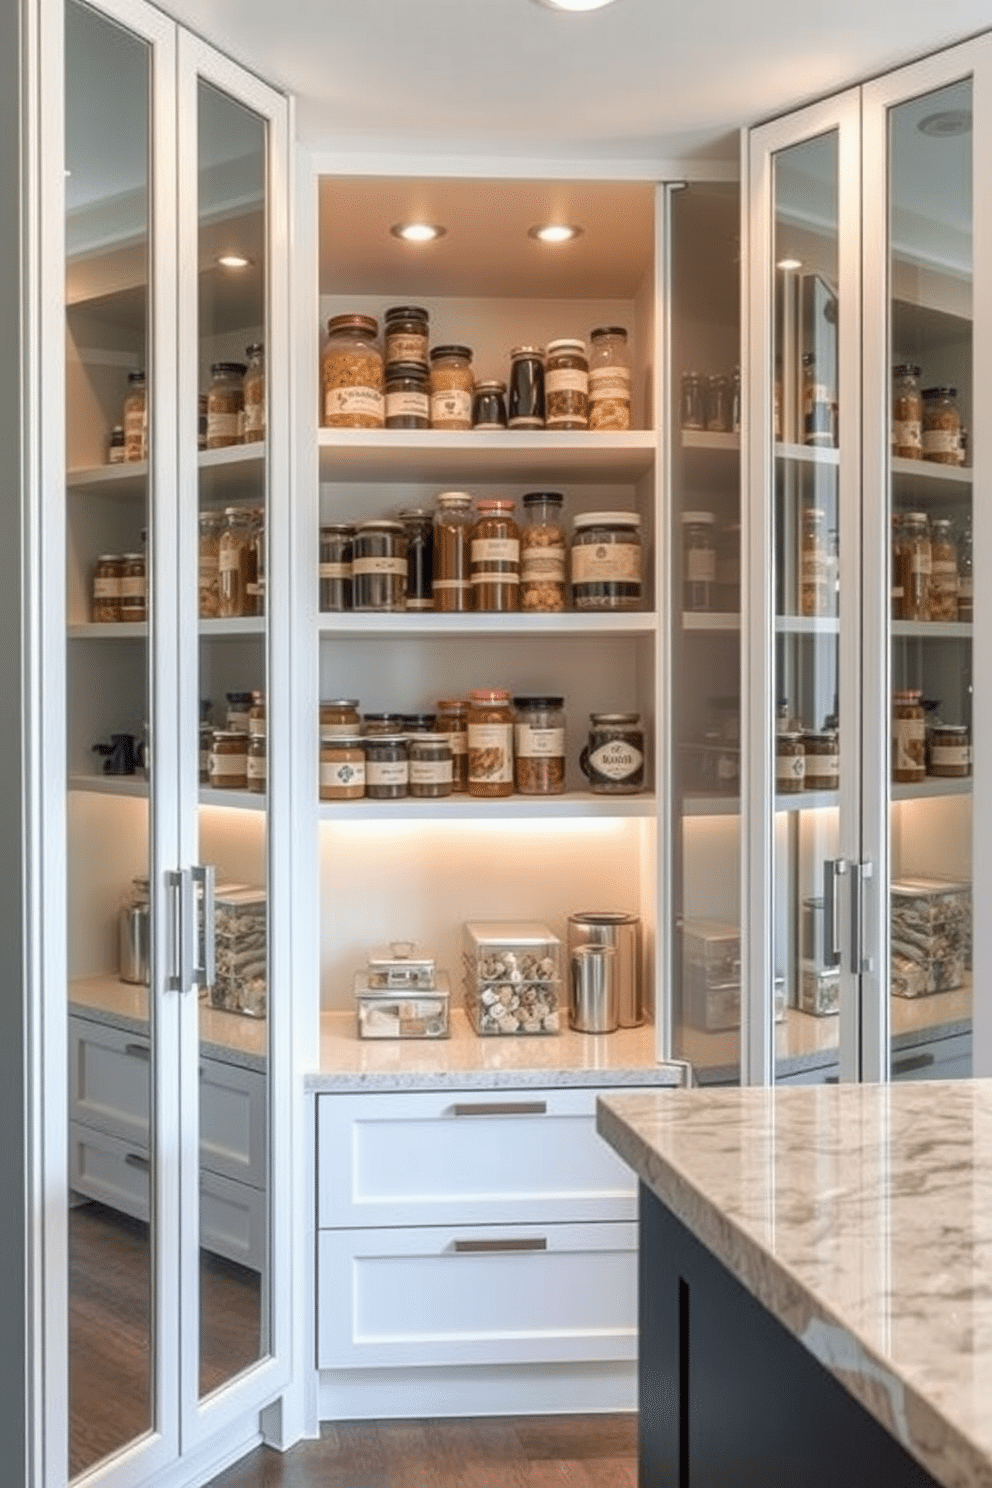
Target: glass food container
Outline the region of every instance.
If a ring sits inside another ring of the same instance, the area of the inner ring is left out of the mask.
[[[437,971],[432,989],[388,990],[369,987],[364,973],[356,974],[354,984],[359,1037],[365,1039],[435,1039],[450,1036],[450,990],[447,973]]]
[[[525,520],[520,533],[520,609],[527,611],[556,612],[565,610],[567,589],[566,568],[568,547],[567,536],[562,520],[563,494],[555,492],[531,492],[523,495],[522,502]]]
[[[218,567],[219,615],[223,618],[241,617],[250,614],[248,588],[253,566],[251,552],[251,516],[245,509],[240,507],[227,507],[218,541]]]
[[[363,975],[367,986],[376,991],[403,989],[408,990],[430,990],[436,986],[437,975],[435,958],[423,953],[415,941],[394,940],[386,947],[374,950],[369,954],[367,968]]]
[[[471,578],[475,609],[479,611],[501,612],[518,610],[520,597],[520,533],[513,516],[514,501],[486,499],[477,501],[477,516],[471,531]]]
[[[962,422],[957,400],[957,389],[952,386],[938,386],[923,390],[923,425],[922,440],[924,460],[943,464],[958,465],[962,463]]]
[[[406,530],[401,522],[383,519],[376,519],[357,523],[353,544],[353,575],[352,590],[353,608],[357,611],[402,611],[406,608],[408,539]]]
[[[106,554],[98,557],[93,570],[91,616],[94,623],[115,623],[121,620],[121,598],[120,589],[122,574],[122,561],[121,556]]]
[[[706,414],[705,388],[702,377],[696,371],[687,371],[682,374],[680,405],[680,427],[686,431],[701,431],[705,430]]]
[[[484,689],[472,691],[467,717],[468,791],[471,796],[490,798],[506,797],[512,794],[514,782],[513,739],[514,726],[509,691]]]
[[[321,700],[319,711],[319,735],[321,744],[333,738],[355,736],[359,734],[361,726],[358,700],[350,699]]]
[[[926,748],[925,711],[921,705],[921,692],[915,689],[894,690],[893,697],[892,730],[892,780],[896,783],[919,783],[926,778]]]
[[[901,526],[900,547],[900,560],[903,620],[921,621],[930,619],[929,603],[932,572],[932,550],[927,513],[912,512],[904,514]]]
[[[545,369],[545,426],[560,431],[588,429],[589,375],[585,341],[574,338],[561,338],[548,342]]]
[[[966,725],[954,725],[938,723],[931,728],[927,737],[927,756],[928,774],[937,778],[960,779],[970,777],[972,765],[970,730]]]
[[[426,363],[408,362],[397,362],[387,366],[385,377],[385,427],[399,429],[426,429],[430,427],[430,400],[428,390],[428,369]]]
[[[832,447],[836,444],[835,395],[830,386],[819,378],[814,353],[808,352],[802,355],[803,443],[808,446]]]
[[[409,793],[412,798],[427,799],[443,798],[451,795],[453,788],[453,765],[450,737],[444,733],[424,733],[411,734],[407,739],[409,764]]]
[[[426,309],[416,306],[396,306],[386,309],[384,316],[385,366],[387,373],[398,364],[419,365],[426,371],[428,362],[429,332],[429,314]]]
[[[580,755],[580,766],[587,778],[592,793],[614,795],[639,793],[643,788],[645,763],[644,733],[639,713],[592,713],[590,717],[589,741]]]
[[[365,762],[365,739],[356,736],[340,735],[321,737],[319,765],[319,798],[323,801],[348,800],[364,798],[366,785]]]
[[[432,589],[434,533],[432,515],[424,509],[410,508],[399,512],[399,518],[407,533],[407,564],[406,609],[410,611],[429,611],[433,609]]]
[[[507,384],[500,380],[484,380],[475,382],[472,409],[472,428],[493,429],[507,429],[507,417],[506,400]]]
[[[463,944],[465,1010],[476,1033],[482,1036],[559,1033],[560,1029],[561,982],[560,977],[561,946],[559,938],[544,924],[529,921],[469,922],[464,925]]]
[[[436,732],[436,719],[434,713],[411,713],[400,715],[401,732],[405,734],[423,734]]]
[[[254,693],[246,691],[232,691],[225,694],[226,710],[225,726],[228,731],[248,735],[250,731],[252,710],[254,701]]]
[[[369,800],[395,800],[408,796],[409,774],[408,742],[404,735],[375,735],[367,734],[364,739],[365,757],[366,793]]]
[[[804,755],[804,789],[811,791],[833,791],[839,788],[839,736],[836,730],[826,729],[822,731],[805,731],[802,736]]]
[[[214,730],[209,767],[209,784],[214,790],[247,790],[247,771],[248,737],[247,732],[227,730]]]
[[[207,449],[214,449],[233,446],[242,442],[242,427],[244,411],[244,380],[247,367],[242,362],[216,362],[210,367],[211,379],[207,394]]]
[[[458,344],[433,347],[430,353],[430,428],[453,431],[471,429],[474,381],[471,363],[472,353],[470,348]]]
[[[348,611],[352,606],[352,578],[354,527],[350,524],[326,524],[320,528],[319,601],[321,612],[326,613]]]
[[[918,365],[907,363],[893,366],[891,426],[891,452],[894,457],[917,460],[923,459],[922,421],[923,415],[923,402],[919,384],[921,369]]]
[[[121,556],[119,572],[119,617],[122,622],[141,623],[147,621],[147,592],[146,561],[144,553],[126,553]]]
[[[473,609],[473,595],[471,579],[471,535],[473,522],[471,494],[462,492],[445,492],[438,496],[434,518],[433,566],[432,586],[433,607],[436,612],[463,612]]]
[[[322,424],[326,427],[383,428],[385,417],[383,360],[378,345],[378,323],[374,317],[358,314],[332,316],[328,323],[328,338],[321,364],[322,398]]]
[[[571,572],[574,605],[577,610],[636,610],[642,601],[642,552],[640,532],[641,518],[637,512],[587,512],[575,516],[571,558]]]
[[[631,416],[631,372],[627,346],[627,330],[618,326],[598,327],[591,332],[588,365],[589,404],[588,427],[592,430],[626,430],[630,428]]]
[[[249,793],[262,794],[266,793],[267,769],[267,735],[263,732],[249,736],[246,766],[246,787]]]
[[[468,703],[460,699],[442,699],[437,702],[436,731],[448,737],[452,759],[452,789],[454,793],[465,793],[467,789],[467,731]]]
[[[730,433],[732,429],[731,385],[730,378],[722,374],[713,374],[707,379],[706,396],[706,428],[708,432]]]
[[[112,428],[108,443],[107,462],[112,465],[124,463],[126,459],[126,443],[123,425],[116,425]]]
[[[833,594],[831,582],[830,547],[825,513],[821,508],[804,507],[802,513],[802,526],[800,542],[800,613],[804,616],[825,616],[831,613]]]
[[[517,696],[513,700],[516,712],[514,731],[515,783],[518,792],[525,795],[554,795],[564,792],[566,772],[564,699],[560,696],[532,697]]]
[[[928,605],[930,622],[956,622],[958,618],[958,551],[950,518],[934,518],[930,525],[931,547],[931,573]]]
[[[518,346],[511,350],[511,367],[508,396],[508,428],[513,429],[543,428],[545,423],[545,377],[543,348],[532,346]]]
[[[208,989],[209,1001],[215,1008],[263,1019],[267,1011],[267,910],[265,889],[245,888],[215,895],[216,973],[214,983]]]
[[[143,462],[148,457],[148,428],[146,375],[144,371],[128,372],[128,389],[123,406],[122,415],[125,440],[125,463]]]
[[[717,569],[717,557],[715,541],[715,517],[713,513],[702,511],[689,511],[682,513],[683,554],[683,588],[682,607],[685,612],[708,612],[715,609]]]
[[[217,618],[220,614],[219,564],[220,536],[225,523],[224,514],[214,511],[204,511],[199,516],[198,573],[199,595],[199,617],[204,618]]]
[[[399,734],[404,733],[404,723],[402,715],[388,712],[370,712],[365,714],[362,731],[365,736],[375,736]]]
[[[806,771],[805,752],[802,732],[789,730],[779,730],[776,735],[776,791],[783,795],[803,793],[805,787],[805,775]]]
[[[246,348],[247,364],[243,381],[243,404],[242,437],[244,443],[255,443],[264,441],[266,432],[266,383],[264,347],[261,343],[254,343]]]

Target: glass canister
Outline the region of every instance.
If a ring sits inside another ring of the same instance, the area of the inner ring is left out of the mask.
[[[121,598],[120,591],[122,559],[117,555],[104,554],[98,557],[93,570],[91,616],[94,623],[113,623],[121,620]]]
[[[439,612],[462,612],[473,609],[473,593],[471,579],[471,537],[473,522],[472,495],[462,492],[445,492],[438,496],[434,516],[433,568],[432,581],[433,609]]]
[[[353,608],[357,611],[403,611],[406,607],[408,539],[402,522],[385,519],[374,519],[357,524],[353,542],[353,577],[352,590]]]
[[[523,495],[522,502],[525,520],[520,532],[520,609],[527,611],[557,612],[566,609],[566,586],[567,534],[562,520],[563,494],[556,492],[531,492]]]
[[[804,755],[804,789],[811,791],[831,791],[839,788],[839,735],[835,729],[825,729],[821,731],[805,731],[802,736]]]
[[[119,617],[122,622],[141,623],[147,620],[147,593],[146,560],[144,553],[124,553],[120,560],[119,595]]]
[[[365,766],[365,740],[354,735],[334,735],[322,740],[320,747],[319,778],[319,798],[324,801],[362,799],[366,789]]]
[[[598,794],[632,794],[640,792],[644,787],[645,753],[644,733],[639,713],[592,713],[590,717],[589,741],[580,755],[580,765],[589,782],[590,792]]]
[[[428,368],[426,362],[397,362],[388,365],[385,374],[385,428],[390,429],[426,429],[430,427],[430,400],[428,390]]]
[[[325,427],[384,428],[384,377],[383,360],[378,344],[378,321],[373,317],[360,314],[345,314],[332,317],[328,323],[328,338],[321,362],[322,398],[322,422]]]
[[[113,465],[126,462],[126,443],[123,425],[114,425],[111,431],[108,443],[107,463]]]
[[[683,610],[687,612],[708,612],[715,609],[717,570],[717,557],[715,539],[715,514],[703,511],[690,511],[682,513],[683,555]]]
[[[348,611],[352,606],[352,575],[354,528],[350,523],[324,524],[320,530],[319,586],[319,603],[321,612],[327,613]]]
[[[385,365],[387,372],[398,364],[417,364],[426,369],[428,361],[429,333],[429,313],[425,308],[414,306],[395,306],[387,309],[384,315]]]
[[[931,548],[931,573],[929,595],[929,619],[934,622],[954,622],[958,620],[958,551],[950,519],[936,517],[930,524]]]
[[[383,736],[396,735],[404,733],[404,724],[402,715],[388,712],[367,712],[364,717],[362,729],[363,736]]]
[[[453,789],[453,765],[450,738],[446,733],[416,733],[407,739],[409,762],[409,796],[421,799],[435,799],[449,796]]]
[[[969,517],[961,532],[958,545],[958,620],[964,622],[973,622],[973,545],[971,519]]]
[[[246,788],[250,793],[265,794],[266,790],[267,764],[267,735],[263,732],[249,736],[246,766]]]
[[[474,381],[471,363],[472,352],[469,347],[458,345],[435,346],[430,353],[430,426],[435,429],[450,430],[466,430],[472,428],[472,405]]]
[[[642,552],[640,532],[641,519],[637,512],[584,512],[575,517],[571,557],[571,573],[574,606],[578,610],[634,610],[640,607],[642,599]]]
[[[564,792],[566,771],[564,699],[560,696],[530,697],[517,696],[513,699],[515,710],[514,752],[515,756],[515,782],[517,791],[526,795],[552,795]]]
[[[940,723],[934,725],[928,736],[928,774],[938,778],[967,778],[972,773],[970,731],[966,725],[952,725]]]
[[[836,443],[835,402],[833,390],[819,375],[815,355],[809,351],[802,356],[802,393],[803,441],[806,446],[833,447]]]
[[[706,403],[704,381],[698,372],[690,370],[682,373],[680,400],[680,428],[687,431],[701,431],[705,430],[706,414]]]
[[[218,579],[219,597],[218,612],[223,619],[248,615],[248,587],[251,563],[250,546],[250,515],[243,507],[227,507],[225,511],[218,546]]]
[[[892,383],[891,437],[891,454],[896,457],[917,460],[923,459],[922,423],[923,413],[923,402],[919,384],[921,368],[917,365],[906,363],[893,366]]]
[[[449,739],[452,761],[452,790],[456,793],[465,793],[467,789],[467,729],[468,703],[460,699],[442,699],[437,702],[436,731]]]
[[[248,734],[241,732],[214,730],[209,769],[209,783],[212,789],[237,790],[247,790]]]
[[[225,727],[226,731],[248,735],[250,731],[250,719],[254,696],[250,691],[230,691],[225,694],[226,712]]]
[[[472,428],[493,429],[505,429],[507,425],[506,394],[508,385],[500,380],[484,380],[475,382],[472,409]]]
[[[627,331],[623,326],[605,326],[591,330],[588,363],[589,407],[588,426],[591,430],[625,430],[630,428],[631,416],[631,371],[627,346]]]
[[[559,338],[548,343],[545,367],[545,427],[561,430],[579,430],[588,428],[589,372],[585,341],[577,338]]]
[[[199,612],[200,618],[217,618],[220,614],[219,564],[220,535],[225,521],[223,514],[215,511],[203,511],[199,517],[198,572]]]
[[[961,447],[962,425],[961,416],[957,401],[957,388],[945,385],[925,389],[922,394],[923,400],[922,441],[924,459],[936,463],[956,465],[961,464]]]
[[[519,346],[511,349],[511,366],[508,396],[508,428],[543,428],[545,423],[545,376],[543,348],[532,346]]]
[[[408,747],[406,738],[400,735],[366,735],[364,739],[365,759],[365,788],[368,799],[391,800],[404,798],[408,795],[409,779]]]
[[[471,532],[471,577],[475,610],[497,612],[518,611],[520,595],[520,533],[513,516],[514,501],[486,499],[477,501],[476,519]]]
[[[244,381],[246,370],[245,364],[240,362],[216,362],[210,367],[211,379],[207,394],[207,449],[213,449],[232,446],[241,442],[244,407]]]
[[[804,507],[802,511],[802,526],[800,542],[800,613],[804,616],[825,616],[830,614],[833,596],[830,581],[830,551],[825,512],[820,508]]]
[[[144,371],[133,371],[128,374],[128,390],[124,401],[122,415],[125,440],[124,460],[128,463],[140,462],[147,459],[148,451],[147,431],[148,427],[146,375]]]
[[[514,782],[513,738],[514,726],[509,691],[482,689],[471,692],[467,717],[468,791],[471,796],[490,798],[506,797],[512,794]]]
[[[902,524],[901,546],[902,616],[903,620],[920,621],[929,619],[929,599],[932,570],[932,551],[927,513],[904,513]]]
[[[926,749],[925,712],[920,702],[921,692],[917,689],[894,690],[893,697],[892,730],[892,781],[898,783],[918,783],[924,780],[926,775]]]
[[[708,432],[730,433],[732,428],[731,389],[730,379],[724,374],[713,374],[707,379],[706,398],[706,428]]]
[[[246,348],[247,364],[243,381],[243,404],[242,437],[244,443],[255,443],[264,441],[266,432],[266,381],[264,347],[262,343],[253,343]]]
[[[417,507],[400,511],[399,518],[407,533],[407,563],[406,610],[411,611],[429,611],[433,609],[432,589],[434,528],[431,513]]]
[[[805,789],[805,752],[802,732],[788,730],[781,730],[776,733],[776,789],[779,794],[799,794]]]
[[[358,711],[359,703],[354,699],[334,699],[321,702],[319,708],[319,738],[322,745],[332,738],[358,736],[361,726],[361,719]]]

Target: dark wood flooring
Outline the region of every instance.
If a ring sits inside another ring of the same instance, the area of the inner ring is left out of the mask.
[[[261,1447],[212,1482],[211,1488],[602,1488],[637,1488],[636,1415],[578,1416],[477,1418],[335,1423],[325,1426],[320,1440],[301,1443],[284,1454]]]

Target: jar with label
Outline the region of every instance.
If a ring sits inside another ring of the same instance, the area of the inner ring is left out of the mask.
[[[361,721],[358,709],[358,699],[336,699],[321,702],[319,709],[319,734],[321,745],[332,738],[356,736],[360,733]]]
[[[805,788],[805,754],[803,742],[803,736],[800,732],[780,731],[776,735],[776,789],[779,794],[800,794]]]
[[[328,338],[321,364],[322,399],[322,422],[325,427],[380,429],[384,427],[384,377],[383,360],[378,344],[378,321],[373,317],[360,314],[345,314],[332,317],[328,323]]]
[[[585,341],[577,338],[559,338],[548,343],[545,370],[545,427],[561,430],[579,430],[588,428],[589,373]]]
[[[404,730],[402,715],[388,712],[367,712],[364,717],[362,728],[363,736],[385,736],[402,734]]]
[[[894,690],[893,697],[892,738],[892,781],[898,783],[918,783],[924,780],[926,775],[926,753],[925,712],[920,702],[921,693],[918,689]]]
[[[409,777],[408,743],[405,737],[398,735],[367,735],[364,740],[365,756],[365,788],[368,799],[391,800],[404,798],[408,795]]]
[[[903,617],[903,605],[904,521],[902,514],[896,512],[892,517],[891,595],[891,619],[900,621]]]
[[[209,784],[213,789],[236,790],[247,790],[248,732],[214,730],[210,759]]]
[[[554,795],[564,792],[566,769],[565,742],[565,722],[562,697],[518,697],[513,699],[516,712],[514,740],[516,790],[525,795]]]
[[[571,572],[574,605],[577,610],[637,610],[642,599],[642,552],[640,532],[641,519],[637,512],[584,512],[575,517],[571,557]]]
[[[957,388],[950,386],[939,386],[923,390],[923,425],[922,442],[924,459],[936,463],[955,465],[961,464],[961,445],[962,423],[957,401]]]
[[[243,381],[243,399],[242,442],[247,443],[264,442],[266,431],[266,381],[264,347],[262,343],[253,343],[246,348],[247,364]]]
[[[934,725],[928,736],[928,774],[938,778],[966,778],[970,776],[972,767],[971,758],[970,731],[966,725],[951,725],[940,723]]]
[[[622,326],[605,326],[591,330],[588,364],[589,388],[589,403],[588,426],[591,430],[626,430],[630,428],[631,416],[631,373],[627,344],[627,330]]]
[[[730,433],[732,420],[731,405],[731,387],[730,380],[726,375],[716,374],[710,376],[707,381],[706,398],[706,428],[707,432]]]
[[[430,513],[417,507],[400,511],[399,518],[407,533],[407,564],[406,609],[410,611],[429,611],[433,609],[432,588],[433,560],[433,521]]]
[[[806,446],[823,447],[833,447],[836,443],[835,404],[833,389],[819,376],[814,353],[804,353],[802,358],[803,441]]]
[[[486,499],[478,501],[476,519],[471,532],[471,578],[475,609],[479,611],[500,612],[517,611],[519,607],[520,571],[520,533],[513,516],[514,501]]]
[[[434,713],[410,713],[400,715],[401,731],[406,735],[432,733],[436,732],[436,717]]]
[[[557,612],[566,609],[566,579],[567,535],[562,520],[563,494],[555,492],[529,492],[522,497],[525,520],[520,533],[520,609],[527,611]]]
[[[453,791],[453,765],[450,740],[445,733],[421,733],[408,737],[409,773],[409,795],[414,798],[431,799],[448,797]]]
[[[452,757],[452,790],[456,793],[465,793],[467,789],[467,726],[468,702],[458,699],[442,699],[437,702],[436,731],[448,738]]]
[[[201,699],[199,705],[200,711],[199,734],[199,782],[208,785],[210,777],[210,758],[212,750],[214,729],[210,719],[212,711],[212,703],[210,699]]]
[[[704,431],[706,422],[706,403],[704,383],[700,374],[695,371],[687,371],[682,373],[680,404],[680,426],[683,431]]]
[[[208,398],[206,393],[199,393],[198,398],[197,449],[203,452],[207,447],[208,407]]]
[[[217,618],[220,613],[219,565],[220,536],[225,520],[223,514],[213,511],[204,511],[199,517],[198,574],[199,618]]]
[[[902,525],[901,557],[902,599],[902,619],[912,621],[924,621],[929,619],[929,599],[932,571],[932,551],[927,514],[915,512],[904,514]]]
[[[804,616],[825,616],[831,614],[833,596],[831,582],[830,547],[826,525],[826,514],[821,508],[803,507],[800,555],[800,614]]]
[[[511,349],[511,367],[508,396],[508,428],[543,428],[545,423],[545,376],[543,348],[532,346],[519,346]]]
[[[839,736],[836,730],[826,729],[822,731],[805,731],[802,736],[804,755],[804,789],[812,791],[831,791],[839,788]]]
[[[917,365],[906,363],[893,366],[891,429],[891,452],[894,457],[916,460],[923,459],[922,421],[923,417],[923,401],[919,384],[921,368]]]
[[[396,362],[388,366],[385,376],[385,428],[390,429],[426,429],[430,427],[430,400],[428,392],[428,370],[426,362]]]
[[[958,546],[958,621],[973,622],[973,549],[971,519],[969,518],[961,533]]]
[[[935,518],[930,526],[931,544],[931,573],[929,595],[929,619],[933,622],[955,622],[958,618],[958,552],[949,518]]]
[[[741,375],[740,366],[735,366],[731,381],[731,432],[739,435],[741,428],[742,395],[741,384]]]
[[[222,618],[242,617],[249,613],[248,604],[249,571],[251,566],[250,543],[250,516],[244,508],[230,507],[225,509],[223,526],[220,533],[218,551],[219,614]]]
[[[108,449],[107,460],[109,464],[114,465],[124,463],[126,459],[126,443],[123,425],[117,425],[112,428],[108,443]]]
[[[122,559],[116,555],[100,555],[97,560],[93,571],[91,616],[94,623],[112,623],[119,622],[121,618],[121,596],[120,587],[122,575]]]
[[[715,517],[712,512],[690,511],[682,513],[683,551],[683,590],[682,607],[685,612],[708,612],[715,609],[715,594],[717,571],[717,559],[715,543]]]
[[[266,694],[259,690],[253,690],[251,694],[251,705],[248,717],[248,733],[250,739],[260,736],[265,737],[267,732]]]
[[[250,793],[265,794],[267,779],[267,738],[265,732],[249,736],[246,766],[246,788]]]
[[[435,346],[430,353],[430,425],[432,429],[453,430],[469,430],[472,426],[472,405],[474,381],[471,363],[472,353],[470,348],[459,345]]]
[[[244,407],[244,381],[246,366],[239,362],[218,362],[211,365],[211,380],[208,390],[207,418],[207,449],[213,449],[234,446],[241,442]]]
[[[322,613],[342,612],[352,609],[352,575],[354,528],[350,523],[324,524],[320,530],[319,585],[319,605]]]
[[[717,536],[716,559],[717,591],[717,609],[727,614],[739,613],[741,605],[741,523],[731,523],[721,527]]]
[[[414,306],[396,306],[386,309],[384,316],[385,365],[387,373],[398,364],[420,364],[425,370],[428,362],[429,332],[429,313],[425,308]]]
[[[353,544],[353,579],[352,588],[353,608],[357,611],[404,611],[406,606],[408,537],[402,522],[384,519],[374,519],[357,524]]]
[[[598,794],[634,794],[643,790],[645,761],[644,734],[639,713],[592,713],[590,717],[589,741],[580,756],[580,765],[589,782],[591,792]]]
[[[365,741],[357,736],[339,735],[321,741],[319,772],[319,798],[324,801],[360,799],[364,797],[366,788],[365,767]]]
[[[248,735],[250,730],[250,716],[253,703],[254,693],[246,691],[232,691],[225,694],[226,710],[226,728],[228,732]]]
[[[245,614],[261,616],[265,614],[265,514],[263,508],[252,508],[247,510],[247,558]]]
[[[148,419],[146,375],[144,371],[133,371],[127,374],[128,389],[123,405],[122,415],[125,440],[125,463],[145,462],[148,456]]]
[[[472,428],[491,429],[505,429],[507,425],[506,394],[508,385],[500,380],[484,380],[475,382],[472,409]]]
[[[147,596],[146,559],[144,553],[127,553],[121,556],[119,585],[120,601],[120,618],[122,622],[140,623],[147,620]]]
[[[514,728],[509,691],[481,689],[471,693],[467,717],[468,793],[474,797],[497,798],[512,795],[514,782],[513,736]]]
[[[471,537],[473,522],[471,494],[461,492],[445,492],[437,497],[434,519],[432,593],[434,610],[438,612],[463,612],[473,609],[473,593],[471,579]]]

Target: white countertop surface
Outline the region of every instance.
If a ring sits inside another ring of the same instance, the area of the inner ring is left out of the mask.
[[[599,1102],[599,1130],[659,1198],[759,1301],[789,1329],[935,1478],[949,1488],[992,1484],[992,1080],[874,1086],[823,1086],[784,1089],[702,1090],[612,1095]]]
[[[148,989],[144,986],[124,982],[114,976],[96,976],[71,982],[69,988],[69,1011],[79,1016],[87,1017],[127,1031],[148,1034]],[[252,1018],[216,1009],[201,1000],[199,1008],[199,1024],[201,1051],[204,1056],[264,1072],[267,1064],[268,1036],[267,1020]]]

